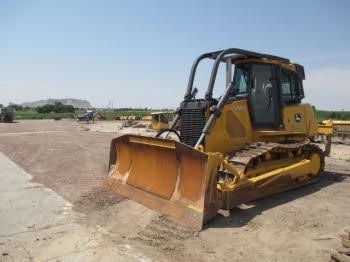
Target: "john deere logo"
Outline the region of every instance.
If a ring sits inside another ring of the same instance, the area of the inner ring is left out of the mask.
[[[300,122],[301,120],[302,119],[300,114],[295,114],[295,122]]]

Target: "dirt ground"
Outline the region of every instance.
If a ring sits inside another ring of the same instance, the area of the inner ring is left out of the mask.
[[[104,234],[110,245],[121,243],[132,246],[155,261],[212,261],[217,259],[227,261],[329,261],[331,253],[341,248],[340,235],[350,228],[350,145],[333,143],[331,156],[326,158],[326,169],[320,181],[311,185],[239,206],[231,211],[222,213],[205,225],[204,230],[199,232],[178,224],[125,198],[106,191],[102,187],[102,181],[107,175],[107,166],[109,155],[109,144],[111,139],[124,133],[155,135],[143,128],[121,127],[121,121],[106,122],[98,121],[92,124],[81,123],[71,120],[27,120],[9,124],[0,123],[0,151],[33,176],[33,180],[50,188],[74,205],[74,211],[81,215],[77,216],[78,223],[94,228],[99,232]],[[134,260],[143,260],[141,257]]]

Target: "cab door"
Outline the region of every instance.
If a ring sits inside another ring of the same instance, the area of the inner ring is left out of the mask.
[[[253,121],[253,129],[277,129],[279,126],[279,110],[278,103],[277,86],[274,75],[275,75],[275,69],[273,65],[263,64],[252,64],[250,70],[250,80],[248,96],[249,100],[250,109],[251,117]]]

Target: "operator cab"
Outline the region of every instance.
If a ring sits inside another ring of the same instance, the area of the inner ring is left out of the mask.
[[[245,100],[248,107],[249,128],[254,131],[284,130],[287,132],[292,129],[304,132],[306,120],[300,121],[296,118],[301,117],[300,108],[295,113],[288,105],[298,105],[304,97],[302,81],[305,77],[303,67],[297,64],[291,63],[288,59],[266,54],[262,54],[235,48],[200,55],[193,63],[184,99],[180,106],[176,119],[170,129],[174,128],[178,119],[180,123],[180,141],[191,146],[202,145],[206,135],[210,133],[214,122],[220,117],[221,111],[225,106],[240,100]],[[198,65],[203,60],[209,60],[214,61],[207,89],[203,98],[196,98],[197,89],[193,86]],[[241,129],[232,124],[233,118],[225,121],[225,128],[229,127],[231,135]],[[224,93],[220,92],[223,84],[215,84],[216,79],[226,75]],[[217,94],[221,97],[213,97],[214,86]],[[227,73],[218,74],[219,67]],[[248,126],[241,128],[247,130]],[[215,116],[210,120],[211,115]],[[291,117],[295,118],[294,123]]]
[[[304,96],[302,82],[303,78],[296,72],[277,64],[266,61],[262,62],[258,60],[253,60],[249,62],[239,61],[235,66],[233,79],[232,81],[234,86],[233,91],[230,95],[230,99],[248,99],[248,103],[250,108],[250,115],[252,120],[252,124],[255,129],[280,129],[282,122],[281,115],[281,111],[284,106],[294,104],[299,104]]]

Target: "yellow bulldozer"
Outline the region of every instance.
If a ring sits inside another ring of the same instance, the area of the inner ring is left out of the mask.
[[[162,131],[168,129],[169,129],[169,124],[173,119],[174,113],[172,112],[165,111],[163,112],[152,112],[151,115],[151,127],[153,130]]]
[[[194,61],[190,74],[186,92],[170,128],[176,139],[130,135],[123,135],[112,140],[110,149],[109,174],[105,182],[106,187],[163,214],[169,215],[179,222],[201,230],[204,223],[213,218],[221,208],[229,210],[242,203],[308,184],[317,180],[324,169],[324,152],[317,146],[310,142],[310,138],[318,135],[318,122],[315,118],[312,106],[300,102],[304,98],[303,83],[305,76],[303,66],[291,62],[286,58],[234,48],[202,54]],[[193,86],[198,65],[203,61],[212,61],[212,69],[207,89],[201,98],[196,98],[198,89]],[[223,72],[223,90],[219,97],[213,98],[213,91],[218,72]],[[218,70],[220,65],[224,70]]]

